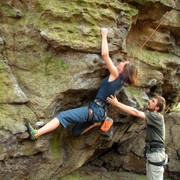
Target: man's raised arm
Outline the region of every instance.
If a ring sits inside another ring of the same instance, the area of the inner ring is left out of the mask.
[[[124,105],[126,104],[121,103],[117,100],[116,96],[112,96],[111,94],[111,96],[107,98],[108,103],[109,103],[117,107],[121,110],[126,113],[140,118],[145,120],[145,113],[141,111],[137,110],[137,109],[130,106]]]

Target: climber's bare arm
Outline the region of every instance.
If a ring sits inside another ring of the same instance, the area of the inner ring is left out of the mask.
[[[108,32],[107,28],[101,28],[102,43],[101,46],[101,54],[103,58],[110,73],[110,77],[111,75],[115,80],[119,75],[119,73],[117,68],[114,64],[112,60],[109,55],[109,50],[108,46],[107,37]]]

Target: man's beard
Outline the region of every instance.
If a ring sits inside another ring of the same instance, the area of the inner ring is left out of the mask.
[[[149,108],[147,105],[146,110],[153,111],[156,109]]]

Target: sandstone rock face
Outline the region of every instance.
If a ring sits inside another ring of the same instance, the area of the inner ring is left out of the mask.
[[[109,32],[108,37],[110,54],[115,64],[120,60],[133,60],[138,67],[139,73],[139,80],[136,87],[125,87],[118,97],[121,101],[139,109],[143,108],[148,97],[156,93],[162,94],[166,98],[168,107],[165,115],[166,123],[166,148],[170,159],[167,172],[175,178],[179,178],[180,166],[179,158],[180,154],[179,136],[178,132],[180,127],[179,120],[180,110],[178,105],[180,97],[180,1],[154,1],[150,0],[142,1],[135,0],[121,1],[105,1],[83,0],[79,1],[43,0],[20,1],[16,0],[1,0],[0,9],[0,128],[0,179],[57,179],[80,167],[90,161],[98,166],[102,166],[112,170],[118,170],[122,168],[126,170],[144,173],[145,167],[143,153],[145,126],[140,120],[122,113],[113,107],[108,114],[114,119],[113,136],[108,138],[99,133],[99,128],[94,129],[81,137],[72,137],[71,132],[71,127],[66,130],[60,127],[55,131],[46,135],[34,142],[30,141],[23,121],[27,119],[34,123],[40,120],[47,122],[59,112],[68,109],[88,105],[97,92],[100,82],[108,73],[100,54],[101,43],[100,28],[107,27]],[[152,33],[153,35],[144,46],[140,48]],[[173,106],[177,106],[176,110],[172,111]],[[159,23],[159,28],[154,32]],[[91,161],[96,158],[96,161]]]

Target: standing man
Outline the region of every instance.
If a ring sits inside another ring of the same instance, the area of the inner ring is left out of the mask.
[[[146,140],[146,153],[145,151],[147,161],[146,166],[147,179],[150,180],[163,180],[163,177],[165,161],[167,160],[167,156],[165,153],[164,145],[165,137],[165,127],[164,118],[162,114],[159,113],[164,110],[166,103],[166,102],[164,98],[160,96],[155,96],[151,99],[149,100],[147,105],[146,107],[146,111],[143,112],[119,102],[115,96],[111,96],[107,98],[107,101],[111,104],[117,107],[124,112],[129,114],[140,118],[145,121],[147,125]]]

